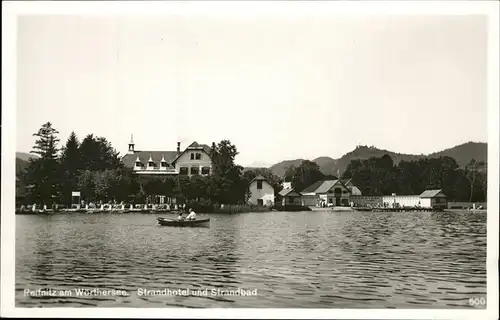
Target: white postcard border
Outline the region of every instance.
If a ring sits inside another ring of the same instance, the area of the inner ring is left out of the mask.
[[[70,315],[74,317],[173,318],[291,318],[399,319],[422,318],[445,319],[498,319],[498,259],[499,175],[499,61],[499,6],[497,1],[412,1],[405,2],[385,1],[328,2],[312,1],[305,2],[265,1],[232,2],[228,1],[159,2],[133,1],[99,2],[86,1],[78,2],[2,2],[2,160],[1,221],[1,315],[8,317],[58,317]],[[487,291],[488,309],[482,310],[438,309],[238,309],[230,309],[130,308],[80,308],[76,314],[73,308],[15,308],[14,301],[15,293],[15,186],[16,79],[16,16],[23,14],[75,14],[79,15],[162,14],[271,14],[290,15],[317,14],[354,15],[392,14],[451,14],[455,15],[474,14],[489,16],[488,101],[488,170]]]

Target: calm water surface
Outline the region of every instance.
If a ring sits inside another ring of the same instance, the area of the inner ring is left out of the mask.
[[[424,213],[306,212],[272,212],[228,215],[211,214],[210,228],[160,227],[156,222],[157,214],[80,214],[44,216],[16,215],[16,306],[21,307],[33,306],[56,307],[94,306],[99,307],[217,307],[330,308],[470,308],[468,299],[486,297],[486,213]],[[123,289],[129,296],[77,296],[75,289]],[[68,290],[69,295],[29,297],[25,295],[25,289]],[[214,293],[217,288],[224,292],[237,289],[256,290],[257,296],[231,296]],[[149,290],[169,289],[166,295],[139,295],[138,288]],[[207,288],[208,295],[195,295]],[[175,289],[185,290],[175,296]]]

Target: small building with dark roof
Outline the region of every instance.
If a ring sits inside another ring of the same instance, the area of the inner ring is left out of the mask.
[[[131,170],[136,174],[143,175],[209,175],[212,169],[211,152],[211,148],[205,144],[200,144],[195,141],[182,151],[181,148],[181,143],[177,142],[177,150],[173,151],[169,150],[161,151],[156,150],[152,151],[136,150],[132,137],[129,145],[127,154],[124,155],[121,160],[125,167]]]
[[[278,193],[278,194],[276,198],[276,204],[278,204],[284,206],[292,206],[296,205],[298,206],[302,205],[302,197],[300,193],[295,191],[293,188],[287,188],[282,190]]]
[[[423,206],[427,206],[434,209],[443,209],[447,208],[447,197],[441,189],[433,189],[431,190],[426,190],[419,196],[423,205]]]

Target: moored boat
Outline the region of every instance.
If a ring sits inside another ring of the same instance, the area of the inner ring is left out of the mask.
[[[189,226],[205,226],[209,225],[210,218],[205,219],[189,220],[174,220],[160,217],[158,218],[157,219],[159,224],[163,226],[174,226],[178,227]]]

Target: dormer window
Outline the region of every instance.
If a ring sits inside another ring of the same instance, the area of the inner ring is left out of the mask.
[[[148,161],[148,167],[154,168],[155,166],[155,164],[152,159],[151,154]]]
[[[201,153],[196,153],[195,157],[197,161],[198,160],[201,160]]]
[[[167,166],[167,164],[164,158],[164,156],[162,156],[162,158],[160,162],[161,169],[162,168],[166,168]]]
[[[139,158],[138,156],[135,162],[135,168],[140,168],[142,167],[142,163]]]

